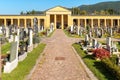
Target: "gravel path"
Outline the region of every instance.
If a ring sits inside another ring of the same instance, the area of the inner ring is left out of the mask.
[[[64,33],[63,30],[58,29],[58,30],[55,31],[51,38],[47,38],[42,41],[43,42],[47,44],[45,49],[44,50],[44,54],[43,56],[39,61],[31,76],[30,80],[90,80],[90,79],[85,71],[83,67],[72,48],[71,44],[79,40],[79,39],[68,38]]]

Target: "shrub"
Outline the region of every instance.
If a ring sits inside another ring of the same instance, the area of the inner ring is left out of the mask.
[[[93,56],[97,57],[95,58],[101,59],[105,58],[110,57],[110,52],[104,49],[100,48],[96,49],[93,51]]]
[[[40,41],[40,37],[39,36],[35,34],[33,37],[33,44],[39,43]]]
[[[118,79],[116,80],[120,80],[120,67],[113,63],[111,61],[109,58],[104,58],[103,60],[102,58],[102,63],[107,70],[115,77],[113,78],[117,78],[114,80]]]

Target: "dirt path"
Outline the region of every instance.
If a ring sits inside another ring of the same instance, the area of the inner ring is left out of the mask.
[[[64,34],[63,30],[56,30],[52,36],[51,38],[44,39],[43,42],[47,44],[45,49],[44,51],[44,55],[37,65],[34,71],[31,76],[30,80],[90,80],[83,67],[78,59],[75,54],[72,48],[71,44],[75,42],[76,40],[77,39],[69,38]]]

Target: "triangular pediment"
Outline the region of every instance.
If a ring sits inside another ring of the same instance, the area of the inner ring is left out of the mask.
[[[47,12],[72,12],[66,8],[65,8],[61,6],[57,6],[52,8],[51,8],[46,11]]]

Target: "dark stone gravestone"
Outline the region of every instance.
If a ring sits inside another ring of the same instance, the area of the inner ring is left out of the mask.
[[[38,24],[38,19],[36,18],[33,19],[34,28],[34,32],[37,33],[38,33],[38,27],[37,22]]]

